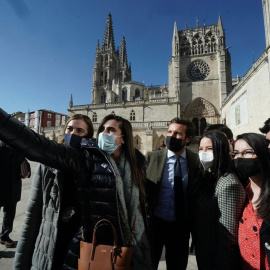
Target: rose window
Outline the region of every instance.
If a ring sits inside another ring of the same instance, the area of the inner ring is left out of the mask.
[[[189,78],[193,81],[196,81],[203,80],[208,76],[210,72],[210,68],[209,68],[208,64],[203,61],[199,60],[196,60],[189,65],[187,69],[187,74]]]

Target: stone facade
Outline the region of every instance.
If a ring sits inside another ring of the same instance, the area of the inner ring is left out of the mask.
[[[231,93],[225,100],[223,103],[222,112],[222,119],[232,130],[235,136],[243,133],[250,132],[259,133],[259,128],[263,126],[264,121],[270,117],[269,105],[270,103],[270,93],[269,60],[269,56],[267,53],[263,52],[261,56],[253,64],[246,74],[241,79],[238,84]]]
[[[73,100],[71,99],[68,111],[70,116],[77,113],[87,114],[92,120],[96,129],[102,118],[111,113],[124,117],[131,121],[134,132],[134,142],[136,147],[144,153],[158,148],[162,143],[166,143],[167,128],[171,119],[175,117],[181,117],[193,121],[196,127],[196,135],[200,135],[207,124],[219,123],[221,102],[231,90],[232,86],[230,56],[225,44],[225,35],[220,15],[217,24],[208,26],[200,26],[197,22],[197,28],[180,30],[174,24],[172,47],[172,59],[169,64],[169,85],[147,86],[143,83],[132,81],[131,70],[131,64],[128,64],[125,37],[122,38],[120,50],[115,49],[115,45],[111,14],[109,14],[107,21],[103,43],[100,49],[99,40],[96,49],[95,62],[93,73],[92,100],[91,104],[83,105],[73,105]]]
[[[270,115],[268,107],[270,103],[270,67],[269,63],[270,49],[270,26],[269,21],[270,7],[269,0],[262,0],[264,14],[266,41],[266,49],[242,78],[231,79],[231,58],[226,43],[225,33],[220,14],[217,24],[200,26],[198,21],[196,28],[190,28],[186,26],[184,30],[179,30],[175,21],[172,42],[172,58],[168,65],[169,72],[168,85],[152,86],[147,86],[143,83],[132,81],[131,70],[131,64],[128,65],[125,36],[121,40],[120,52],[115,46],[111,14],[108,16],[102,48],[97,43],[95,62],[93,73],[92,100],[91,104],[83,105],[73,105],[72,96],[68,111],[70,116],[77,113],[87,114],[92,120],[96,131],[102,118],[109,114],[119,115],[131,121],[134,133],[134,146],[144,153],[157,149],[162,143],[166,143],[167,128],[171,119],[175,117],[179,117],[192,120],[196,127],[196,135],[190,147],[196,150],[200,136],[207,125],[217,123],[226,123],[232,130],[235,136],[244,132],[259,132],[258,129]]]
[[[245,75],[241,78],[229,96],[224,100],[222,108],[222,118],[232,130],[235,136],[247,132],[252,132],[259,133],[259,127],[262,127],[264,122],[270,117],[270,112],[269,108],[270,100],[270,66],[269,62],[270,58],[270,0],[262,0],[264,18],[266,41],[266,49],[252,65]]]

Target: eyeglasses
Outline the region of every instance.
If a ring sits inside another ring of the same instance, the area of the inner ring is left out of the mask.
[[[241,156],[245,158],[252,158],[255,154],[254,150],[248,149],[245,150],[241,152],[240,152],[236,150],[232,152],[232,157],[235,158],[241,157]]]

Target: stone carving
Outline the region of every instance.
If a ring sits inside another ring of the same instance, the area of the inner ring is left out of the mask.
[[[200,118],[199,119],[203,117],[208,118],[213,117],[217,117],[218,115],[216,108],[209,102],[206,100],[202,98],[196,98],[195,100],[188,105],[185,111],[185,118],[189,119],[198,118]]]

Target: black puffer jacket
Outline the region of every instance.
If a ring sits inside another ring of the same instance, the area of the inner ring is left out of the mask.
[[[118,197],[121,195],[123,199],[123,191],[116,191],[116,173],[108,157],[89,140],[82,139],[81,143],[82,149],[76,149],[51,141],[27,128],[23,124],[0,109],[0,138],[7,143],[22,153],[28,159],[42,163],[53,168],[59,169],[64,172],[71,171],[74,177],[77,187],[82,219],[84,240],[91,243],[93,228],[97,221],[103,218],[109,219],[115,226],[118,236],[118,241],[120,245],[130,244],[131,233],[126,230],[122,230],[121,226],[123,221],[119,216],[123,205],[117,209],[120,202]],[[141,199],[142,207],[136,204],[136,199],[140,199],[138,192],[137,197],[133,197],[136,208],[133,209],[132,215],[136,214],[136,226],[134,238],[133,261],[133,269],[146,270],[151,269],[150,254],[150,250],[146,232],[147,226],[145,223],[145,208],[144,201]],[[65,269],[74,269],[77,265],[76,261],[74,265],[74,258],[78,249],[78,242],[81,236],[81,231],[79,231],[73,242],[70,251],[67,255]],[[123,243],[122,231],[125,231],[125,234],[130,233],[130,237],[125,236],[127,243]],[[70,253],[75,253],[74,256],[70,256]],[[73,264],[68,263],[70,258]],[[102,233],[103,238],[108,238]],[[128,220],[129,224],[131,226],[131,220]],[[75,266],[71,268],[68,265]]]
[[[116,192],[115,177],[114,169],[106,155],[102,151],[97,148],[95,144],[89,140],[83,139],[81,143],[82,148],[78,150],[46,139],[29,129],[23,124],[0,109],[0,138],[7,143],[19,151],[30,160],[39,162],[54,168],[66,171],[68,170],[73,172],[79,194],[79,200],[81,208],[84,240],[91,243],[93,228],[96,222],[102,218],[108,218],[114,225],[118,233],[119,240],[122,240],[120,224],[118,217]]]

